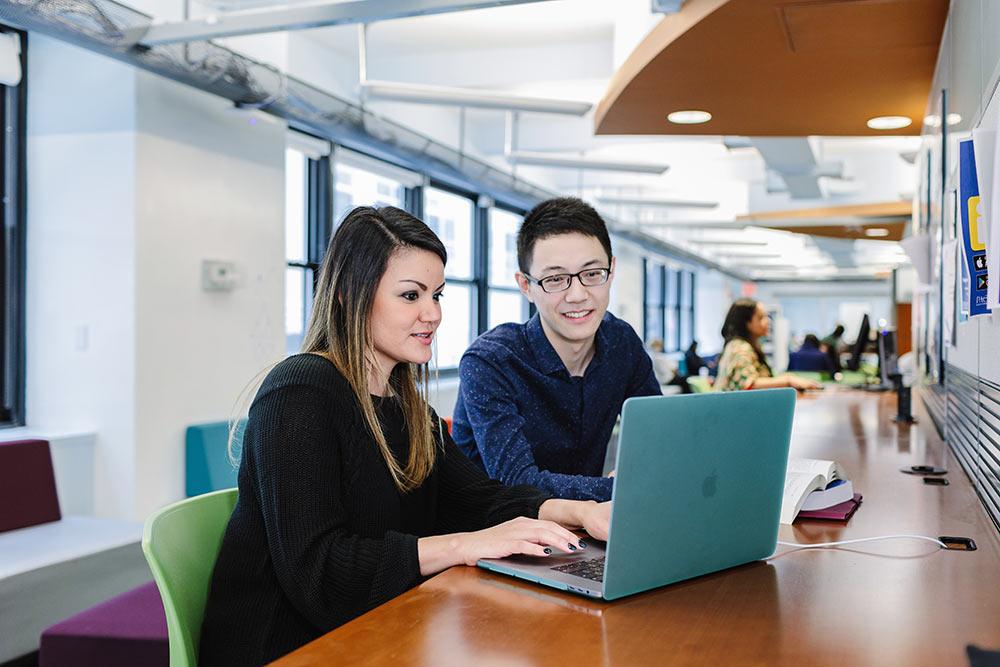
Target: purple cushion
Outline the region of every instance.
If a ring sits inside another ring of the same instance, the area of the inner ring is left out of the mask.
[[[159,593],[153,581],[93,607],[52,626],[42,633],[39,651],[39,667],[60,667],[66,665],[98,665],[110,667],[140,665],[153,667],[169,665],[168,637],[165,615]]]
[[[61,520],[61,516],[48,441],[42,440],[24,440],[0,443],[0,532]]]

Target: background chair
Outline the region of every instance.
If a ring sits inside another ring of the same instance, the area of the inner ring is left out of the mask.
[[[218,490],[231,488],[237,485],[237,469],[230,460],[228,451],[229,421],[220,421],[188,426],[185,435],[185,474],[186,496],[190,498]],[[242,441],[243,429],[247,420],[243,419],[240,424],[235,435],[235,445],[238,451]]]
[[[160,593],[167,621],[170,661],[171,667],[184,667],[196,665],[201,626],[211,576],[225,530],[237,499],[237,489],[226,489],[181,501],[162,509],[147,519],[143,534],[142,547]]]
[[[88,516],[63,516],[60,507],[49,443],[44,440],[33,439],[0,443],[0,663],[8,662],[37,650],[41,634],[48,626],[149,580],[150,573],[139,546],[141,523]]]

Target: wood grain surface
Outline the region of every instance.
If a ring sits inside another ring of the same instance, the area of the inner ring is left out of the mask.
[[[834,389],[799,397],[793,431],[792,456],[838,459],[865,500],[849,523],[810,521],[781,527],[779,540],[811,543],[899,533],[974,537],[979,549],[974,552],[946,552],[927,542],[902,540],[862,544],[833,550],[793,551],[781,546],[772,558],[612,602],[593,601],[468,567],[454,567],[386,604],[312,642],[275,663],[283,667],[337,664],[449,665],[869,665],[964,665],[967,643],[1000,650],[1000,540],[966,475],[941,441],[918,397],[913,402],[920,424],[899,427],[889,419],[895,414],[895,395]],[[919,477],[899,473],[900,466],[931,464],[949,468],[949,487],[926,486]]]

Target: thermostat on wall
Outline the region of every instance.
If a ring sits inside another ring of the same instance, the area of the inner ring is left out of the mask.
[[[202,265],[202,289],[208,291],[228,291],[237,288],[239,276],[237,272],[235,263],[226,261],[210,260],[203,260]]]

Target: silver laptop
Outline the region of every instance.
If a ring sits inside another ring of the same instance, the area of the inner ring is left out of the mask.
[[[575,593],[610,600],[765,558],[775,551],[795,400],[794,389],[779,389],[631,398],[623,405],[609,538],[605,545],[588,540],[589,547],[572,554],[544,557],[516,557],[478,560],[479,567]]]

